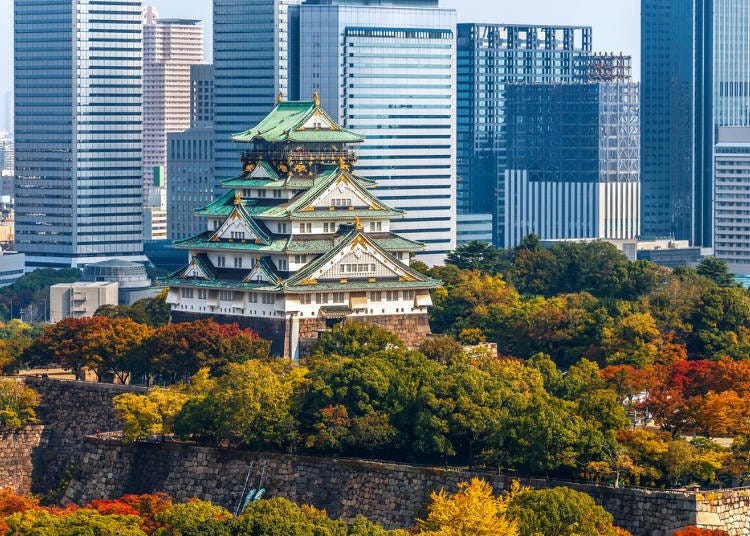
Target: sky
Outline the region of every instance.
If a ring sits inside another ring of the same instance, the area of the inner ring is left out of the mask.
[[[640,0],[440,0],[441,6],[457,9],[458,22],[490,22],[562,25],[588,25],[593,27],[593,45],[595,51],[620,52],[633,56],[633,75],[639,80],[640,50]],[[161,17],[195,18],[203,20],[206,34],[206,60],[210,62],[211,0],[145,0],[144,4],[155,5]],[[0,104],[4,93],[12,90],[13,80],[12,60],[13,40],[12,32],[13,10],[13,0],[0,0]]]

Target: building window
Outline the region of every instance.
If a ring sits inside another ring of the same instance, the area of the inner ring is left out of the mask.
[[[220,222],[217,220],[213,220],[213,229],[216,230],[218,229]]]
[[[288,270],[288,263],[287,259],[279,259],[278,262],[278,266],[279,270],[285,271]]]
[[[352,203],[351,204],[351,199],[341,198],[332,198],[331,201],[331,206],[336,207],[350,207]]]
[[[333,295],[333,302],[336,303],[343,303],[345,300],[345,293],[343,292],[334,292]]]
[[[232,295],[232,291],[222,290],[220,291],[219,292],[219,299],[222,301],[231,301],[233,297]]]
[[[334,222],[324,222],[323,225],[323,232],[326,233],[334,233],[336,232],[337,224]]]
[[[378,232],[382,231],[382,222],[370,222],[370,232]]]
[[[276,198],[280,198],[281,196],[281,190],[274,190],[273,193],[273,197]]]
[[[186,298],[193,298],[193,289],[191,288],[182,288],[181,291],[181,297]]]
[[[249,292],[248,295],[248,302],[251,303],[257,303],[258,301],[258,297],[257,292]]]
[[[226,263],[226,259],[225,256],[218,256],[217,259],[217,266],[220,267],[225,267]]]
[[[415,296],[415,291],[413,290],[404,290],[403,293],[403,299],[406,300],[413,300]]]
[[[244,240],[245,238],[245,233],[240,231],[231,231],[230,235],[232,239],[237,239]]]
[[[399,292],[397,291],[386,291],[386,300],[389,301],[398,301],[399,299]]]
[[[234,267],[237,268],[242,268],[242,257],[234,257]]]
[[[301,223],[300,226],[300,233],[308,234],[312,233],[312,224],[310,223]]]
[[[312,294],[303,294],[301,295],[300,296],[300,303],[303,304],[311,304],[312,300]]]
[[[316,293],[316,303],[319,304],[327,304],[329,296],[328,293]]]
[[[294,262],[297,264],[303,264],[307,262],[307,256],[305,255],[295,255],[294,258]]]
[[[355,274],[358,273],[362,273],[375,272],[376,268],[376,264],[366,263],[360,263],[356,264],[340,264],[340,272],[343,274],[351,273]]]
[[[267,293],[263,293],[262,296],[262,303],[265,304],[274,304],[275,302],[275,295],[273,294]]]
[[[266,191],[262,189],[259,189],[258,192],[258,198],[265,198],[266,196]]]
[[[370,301],[375,302],[380,302],[382,298],[382,294],[380,291],[370,292]]]
[[[198,289],[197,294],[198,298],[203,300],[207,299],[207,295],[208,293],[206,289]]]

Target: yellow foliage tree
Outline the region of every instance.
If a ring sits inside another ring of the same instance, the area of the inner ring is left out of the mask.
[[[519,532],[515,523],[505,516],[512,494],[494,498],[492,488],[486,481],[475,478],[469,483],[461,483],[457,494],[450,495],[443,490],[431,494],[432,503],[429,507],[427,519],[418,521],[421,530],[418,534],[422,536],[495,536],[499,535],[510,536],[518,536]]]

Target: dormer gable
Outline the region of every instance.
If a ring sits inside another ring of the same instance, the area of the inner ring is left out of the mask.
[[[338,130],[340,127],[334,123],[330,117],[326,113],[325,115],[319,107],[310,117],[297,129],[299,130]]]
[[[270,238],[260,227],[247,213],[243,208],[239,200],[228,216],[210,238],[211,241],[218,241],[223,240],[241,242],[252,242],[266,245],[270,244]]]
[[[423,282],[429,279],[399,261],[376,244],[358,228],[353,231],[332,250],[328,253],[318,258],[297,273],[286,282],[288,286],[317,284],[319,282],[334,281],[338,282],[353,280],[389,280],[414,282],[418,281]]]
[[[380,201],[372,194],[353,176],[346,170],[340,168],[330,171],[328,175],[288,206],[290,212],[302,212],[320,210],[335,210],[353,208],[362,208],[381,211],[386,211],[397,214],[401,212]]]
[[[259,257],[252,269],[242,281],[246,283],[265,283],[278,285],[281,281],[270,258],[266,257]]]
[[[250,172],[246,177],[247,179],[266,180],[274,181],[279,179],[279,175],[268,162],[262,160],[254,164],[249,164],[245,170]]]
[[[181,279],[192,279],[213,280],[215,279],[215,275],[213,267],[208,257],[204,254],[198,254],[193,257],[188,265],[179,271],[171,275],[171,277]]]

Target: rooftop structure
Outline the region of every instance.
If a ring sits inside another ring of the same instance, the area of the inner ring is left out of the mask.
[[[376,183],[355,174],[352,169],[358,154],[349,147],[364,141],[364,137],[337,124],[322,108],[316,92],[314,102],[279,102],[256,127],[233,135],[234,142],[250,144],[242,156],[242,175],[222,181],[226,194],[195,212],[208,220],[206,232],[175,242],[175,247],[189,251],[189,263],[168,278],[170,305],[174,322],[209,316],[221,322],[236,322],[271,340],[273,353],[296,359],[320,331],[340,321],[357,320],[376,323],[399,334],[408,343],[414,344],[429,332],[426,313],[431,302],[429,292],[441,284],[408,267],[409,257],[425,246],[390,232],[390,219],[403,217],[403,212],[382,202],[370,191]]]

